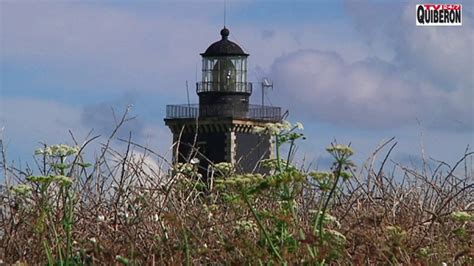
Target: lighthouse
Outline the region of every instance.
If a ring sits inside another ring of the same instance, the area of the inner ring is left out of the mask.
[[[220,31],[221,39],[213,43],[202,54],[202,80],[196,84],[196,92],[199,98],[199,104],[167,105],[165,123],[170,129],[173,135],[173,162],[188,162],[195,158],[199,159],[199,168],[202,173],[209,171],[209,166],[215,163],[225,162],[232,163],[238,172],[247,173],[264,171],[259,163],[263,159],[273,158],[273,141],[270,135],[255,132],[254,128],[263,126],[267,123],[277,122],[281,121],[281,108],[279,107],[249,104],[252,93],[252,84],[248,79],[248,54],[237,44],[229,40],[230,31],[225,27]]]

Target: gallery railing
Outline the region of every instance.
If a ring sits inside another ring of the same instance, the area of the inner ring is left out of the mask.
[[[236,115],[230,115],[234,118],[241,118],[262,120],[271,121],[277,121],[281,120],[281,108],[279,107],[266,106],[256,105],[250,105],[247,111],[242,113],[241,111],[237,112],[236,111]],[[199,113],[200,109],[198,104],[183,104],[179,105],[166,105],[166,118],[169,119],[191,118],[195,118],[199,117]],[[201,111],[204,112],[209,113],[205,108],[201,106]],[[209,110],[210,112],[214,112],[216,110]]]
[[[233,92],[246,93],[251,94],[252,92],[252,83],[248,82],[228,82],[230,83],[224,82],[203,82],[205,81],[196,83],[196,91],[197,93],[208,92]]]

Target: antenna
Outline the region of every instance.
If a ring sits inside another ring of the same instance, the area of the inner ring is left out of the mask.
[[[273,82],[268,79],[269,78],[264,77],[261,84],[262,88],[262,108],[264,105],[264,89],[267,88],[272,88],[273,90]]]
[[[188,105],[190,108],[190,100],[189,93],[188,84],[188,80],[186,80],[186,85],[187,97]]]
[[[226,0],[224,0],[224,28],[226,25]]]
[[[199,82],[198,81],[197,79],[198,77],[198,64],[196,61],[195,66],[195,83]]]

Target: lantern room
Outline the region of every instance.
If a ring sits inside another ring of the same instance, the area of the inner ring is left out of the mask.
[[[244,56],[233,56],[229,57],[204,57],[202,61],[202,79],[200,92],[218,91],[219,92],[236,92],[249,93],[247,79],[247,58]]]
[[[201,54],[202,58],[202,81],[196,84],[196,91],[199,97],[199,112],[201,117],[245,117],[249,109],[249,97],[252,92],[252,83],[248,82],[247,77],[247,58],[249,54],[245,53],[241,47],[228,39],[230,33],[228,29],[224,27],[221,31],[221,40],[215,42],[208,47],[205,52]]]
[[[202,58],[202,81],[197,84],[197,93],[216,92],[241,93],[251,94],[251,83],[248,82],[247,77],[247,58],[249,54],[245,53],[240,46],[228,39],[230,32],[225,26],[220,33],[222,38],[208,47],[205,52],[201,54]]]

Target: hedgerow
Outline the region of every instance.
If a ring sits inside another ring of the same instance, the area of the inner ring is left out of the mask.
[[[334,158],[332,167],[324,171],[303,168],[292,162],[296,144],[304,139],[302,124],[283,122],[256,128],[256,133],[273,135],[276,149],[276,158],[260,161],[267,173],[240,173],[234,164],[224,163],[213,164],[207,177],[198,170],[199,161],[195,158],[186,163],[171,163],[150,149],[128,140],[122,140],[126,147],[121,153],[110,145],[115,137],[115,129],[93,161],[87,162],[85,149],[95,138],[72,145],[45,145],[35,152],[38,170],[18,169],[3,161],[1,165],[5,176],[5,184],[1,187],[0,218],[0,258],[4,263],[66,265],[82,265],[118,263],[128,265],[155,264],[357,264],[470,264],[474,263],[473,233],[474,183],[468,160],[473,154],[467,151],[453,167],[442,161],[433,167],[425,162],[420,169],[392,162],[393,169],[386,170],[394,144],[393,139],[381,144],[364,165],[356,166],[351,157],[355,152],[350,146],[333,143],[325,150]],[[392,145],[381,162],[376,157]],[[118,127],[126,120],[124,115]]]

